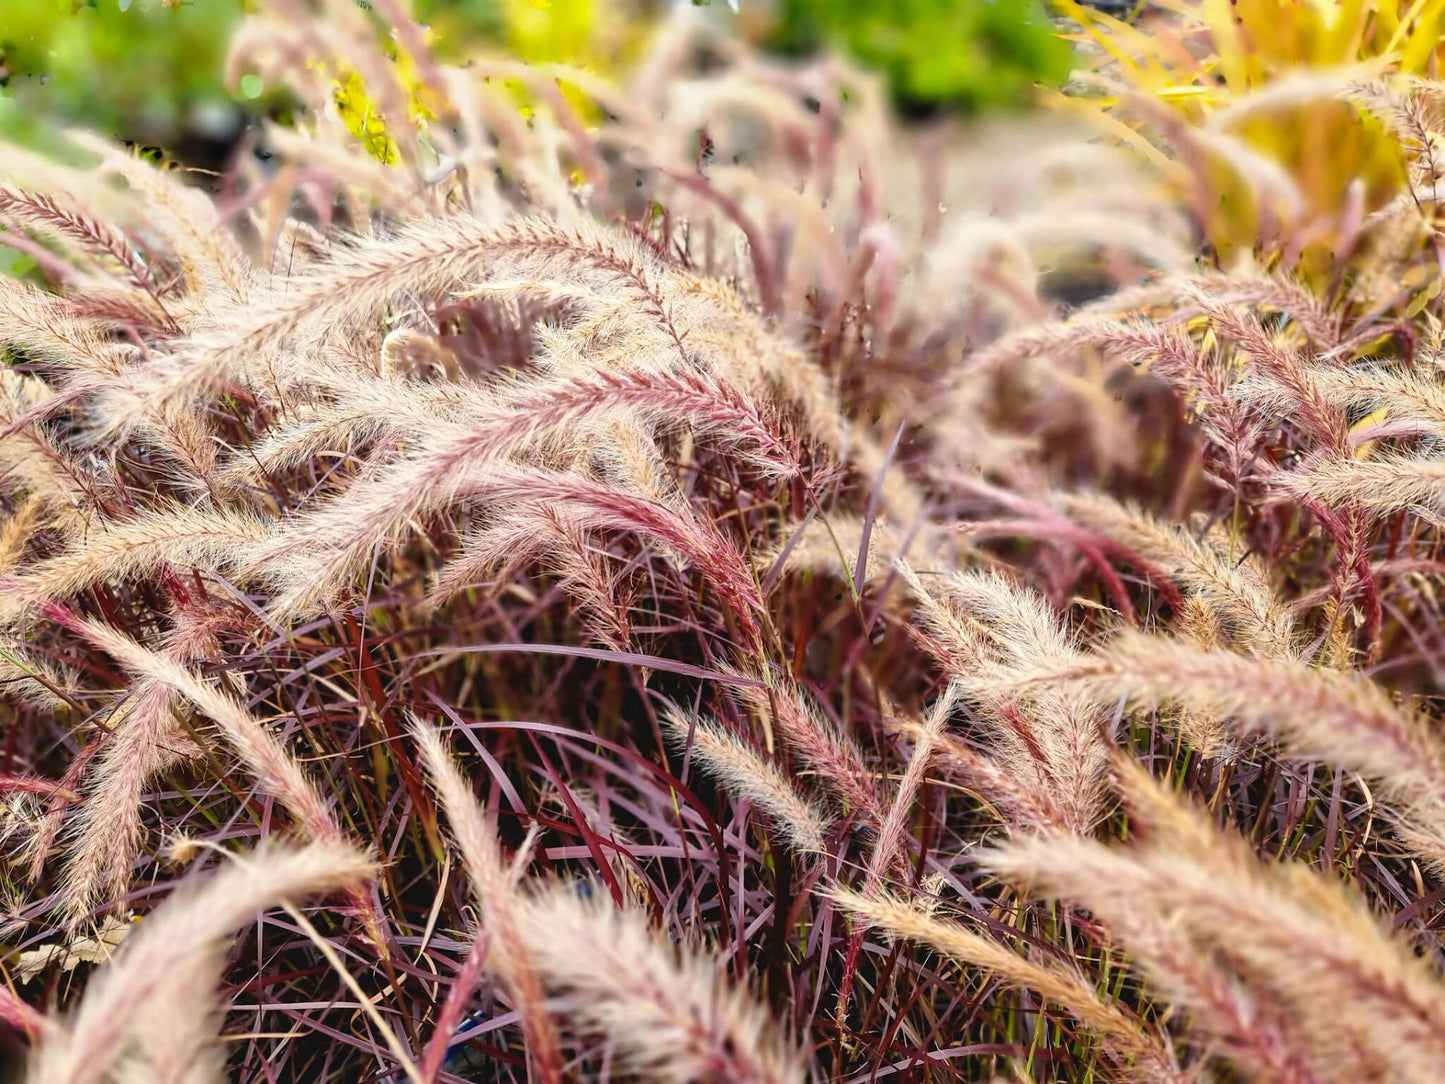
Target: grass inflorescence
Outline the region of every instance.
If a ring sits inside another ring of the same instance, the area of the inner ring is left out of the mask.
[[[231,67],[296,95],[295,125],[266,130],[267,158],[243,153],[212,190],[80,132],[76,165],[15,149],[0,162],[0,240],[37,256],[32,281],[0,279],[0,774],[6,911],[0,1025],[32,1082],[586,1080],[1412,1081],[1430,1079],[1445,1056],[1445,743],[1435,698],[1444,676],[1445,407],[1434,149],[1445,132],[1439,85],[1415,66],[1334,71],[1253,91],[1207,84],[1198,115],[1121,83],[1119,51],[1100,53],[1070,99],[1109,139],[1054,114],[968,128],[896,121],[876,80],[832,58],[788,68],[752,54],[700,12],[676,12],[625,82],[487,57],[456,68],[434,58],[401,0],[273,0],[237,35]],[[1229,119],[1316,107],[1368,123],[1399,169],[1320,216],[1323,180],[1297,176]],[[1201,47],[1239,59],[1183,6],[1139,24],[1089,23],[1182,66],[1196,91]],[[333,82],[353,72],[386,122],[384,161],[336,113]],[[1246,215],[1220,208],[1242,189],[1256,201]],[[1184,196],[1171,154],[1198,170]]]

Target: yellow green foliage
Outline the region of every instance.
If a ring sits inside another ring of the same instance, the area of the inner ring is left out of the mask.
[[[1162,11],[1131,24],[1067,0],[1059,0],[1059,8],[1076,20],[1099,53],[1100,95],[1092,103],[1168,152],[1155,157],[1174,186],[1194,199],[1214,248],[1225,263],[1290,234],[1282,249],[1312,279],[1328,274],[1336,265],[1335,254],[1361,216],[1381,207],[1401,191],[1404,178],[1397,138],[1345,97],[1351,85],[1431,70],[1437,61],[1445,0],[1175,0],[1154,5]]]

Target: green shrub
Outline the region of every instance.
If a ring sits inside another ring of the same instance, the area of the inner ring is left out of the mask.
[[[31,112],[102,130],[113,136],[143,143],[168,142],[183,132],[214,136],[227,134],[236,123],[237,107],[221,82],[221,70],[230,35],[248,5],[242,0],[4,0],[0,31],[0,93],[22,108],[0,112],[0,134],[11,136],[17,117]]]
[[[948,106],[972,109],[1019,103],[1035,83],[1060,87],[1071,71],[1072,49],[1055,32],[1037,0],[903,0],[883,5],[862,0],[780,0],[776,44],[789,52],[828,44],[885,73],[900,104],[910,108]]]

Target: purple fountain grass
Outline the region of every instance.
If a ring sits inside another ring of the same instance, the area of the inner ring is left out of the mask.
[[[1047,117],[900,119],[877,75],[826,53],[781,65],[688,5],[662,16],[615,76],[495,57],[444,60],[400,0],[267,0],[239,31],[227,75],[287,96],[287,123],[267,123],[212,183],[82,132],[74,165],[8,144],[0,158],[0,242],[35,263],[0,285],[0,889],[6,915],[0,1026],[39,1080],[708,1080],[1335,1081],[1428,1079],[1441,1059],[1445,760],[1436,694],[1445,678],[1439,439],[1445,431],[1436,151],[1445,128],[1436,80],[1391,73],[1429,37],[1412,11],[1373,84],[1277,70],[1259,32],[1222,44],[1191,2],[1093,26],[1117,51],[1074,41],[1082,74]],[[1302,173],[1287,137],[1319,108],[1348,111],[1400,168],[1360,182],[1322,150]],[[1120,90],[1121,57],[1139,58],[1169,91]],[[1383,46],[1370,4],[1345,51]],[[1105,128],[1080,130],[1064,113],[1103,109]],[[209,880],[180,873],[197,855],[217,856]],[[1259,76],[1240,97],[1231,64]]]

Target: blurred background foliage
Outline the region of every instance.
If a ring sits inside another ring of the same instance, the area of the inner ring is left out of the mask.
[[[1398,135],[1340,97],[1340,83],[1440,70],[1445,0],[846,0],[693,0],[755,47],[796,58],[831,49],[883,74],[906,115],[988,112],[1040,100],[1088,114],[1155,164],[1196,212],[1209,247],[1223,265],[1240,258],[1280,224],[1297,218],[1314,224],[1300,255],[1308,278],[1324,280],[1334,273],[1350,223],[1334,223],[1341,205],[1372,214],[1397,196],[1403,182]],[[229,87],[221,78],[230,37],[247,11],[284,0],[0,0],[0,139],[58,153],[60,128],[76,123],[195,168],[221,170],[246,125],[262,114],[287,122],[288,101],[251,73]],[[571,64],[606,76],[627,72],[644,53],[652,30],[678,0],[410,0],[440,58],[454,62],[487,50],[529,62]],[[395,157],[384,119],[357,73],[335,72],[334,106],[356,135],[383,163]],[[1067,98],[1034,88],[1060,88],[1076,67],[1085,73]]]
[[[1039,0],[891,0],[779,0],[766,42],[786,52],[809,51],[825,44],[885,73],[896,99],[904,109],[927,111],[944,106],[972,109],[1015,105],[1027,99],[1034,84],[1060,87],[1070,74],[1074,56],[1068,43],[1057,34]]]
[[[80,124],[135,144],[159,147],[189,163],[214,167],[251,115],[278,107],[257,82],[227,88],[221,76],[228,39],[244,13],[267,0],[0,0],[0,136],[33,146],[44,142],[51,127]],[[947,107],[969,110],[1020,104],[1036,82],[1059,86],[1070,70],[1071,50],[1050,25],[1040,0],[789,0],[713,0],[717,18],[732,19],[753,43],[794,56],[831,46],[885,72],[900,103],[919,111]],[[603,73],[627,66],[645,45],[648,31],[668,4],[634,0],[415,0],[414,11],[432,28],[434,45],[445,58],[488,46],[527,61],[576,63]]]
[[[79,124],[140,144],[167,144],[178,141],[224,141],[236,131],[243,111],[220,79],[229,37],[250,4],[247,0],[0,0],[0,91],[8,105],[0,116],[1,134],[30,141],[37,137],[33,129],[47,123]]]

